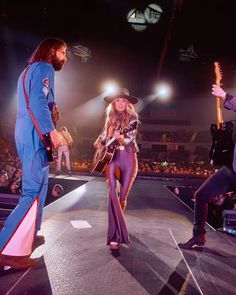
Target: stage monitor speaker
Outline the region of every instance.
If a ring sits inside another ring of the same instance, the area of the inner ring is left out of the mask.
[[[236,210],[223,210],[223,227],[224,231],[230,232],[233,231],[231,232],[236,232]]]

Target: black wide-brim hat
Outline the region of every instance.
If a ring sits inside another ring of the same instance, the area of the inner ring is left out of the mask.
[[[138,98],[133,96],[130,96],[129,94],[129,90],[126,88],[123,88],[119,89],[113,94],[109,96],[104,97],[105,102],[110,103],[115,99],[119,98],[123,98],[128,100],[131,104],[136,104],[138,102]]]

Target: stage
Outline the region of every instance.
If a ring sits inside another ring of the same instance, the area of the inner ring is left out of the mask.
[[[46,206],[44,210],[42,233],[46,238],[45,243],[34,250],[32,257],[39,257],[37,266],[26,271],[6,270],[1,273],[0,284],[0,294],[86,294],[90,295],[123,294],[192,294],[228,294],[235,294],[235,277],[236,261],[235,257],[236,243],[235,237],[214,230],[211,226],[207,226],[207,242],[205,246],[196,250],[180,250],[176,244],[191,237],[192,230],[193,212],[174,194],[167,188],[171,186],[198,186],[201,181],[181,178],[152,178],[138,177],[135,182],[129,195],[127,208],[125,213],[128,229],[130,234],[131,244],[127,246],[122,245],[119,252],[112,255],[106,245],[107,211],[106,187],[103,177],[77,175],[70,178],[85,181],[82,185]]]

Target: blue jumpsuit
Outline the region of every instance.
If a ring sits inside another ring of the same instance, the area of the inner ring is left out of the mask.
[[[29,209],[37,197],[38,201],[38,208],[36,216],[32,222],[34,222],[35,235],[40,228],[42,219],[42,214],[48,187],[48,179],[49,167],[45,149],[34,126],[27,110],[23,89],[22,79],[23,73],[19,77],[17,89],[17,115],[15,127],[15,139],[18,155],[22,165],[22,195],[17,206],[5,221],[4,226],[0,233],[0,254],[7,243],[13,238],[16,230],[24,219]],[[49,132],[55,128],[52,121],[50,107],[54,102],[54,69],[51,64],[44,62],[35,62],[28,67],[25,79],[25,87],[28,97],[30,108],[34,115],[42,134]],[[17,241],[19,244],[25,242],[18,238]],[[16,255],[16,253],[6,253],[10,255]],[[22,253],[23,256],[27,253]],[[18,253],[17,256],[22,254]]]

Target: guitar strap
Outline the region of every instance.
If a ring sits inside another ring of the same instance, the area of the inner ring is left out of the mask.
[[[44,143],[45,140],[44,139],[43,135],[35,118],[34,115],[31,110],[29,105],[29,101],[25,86],[25,79],[26,73],[29,67],[29,66],[23,71],[22,80],[24,96],[26,104],[26,107],[28,111],[34,126],[42,142]]]

